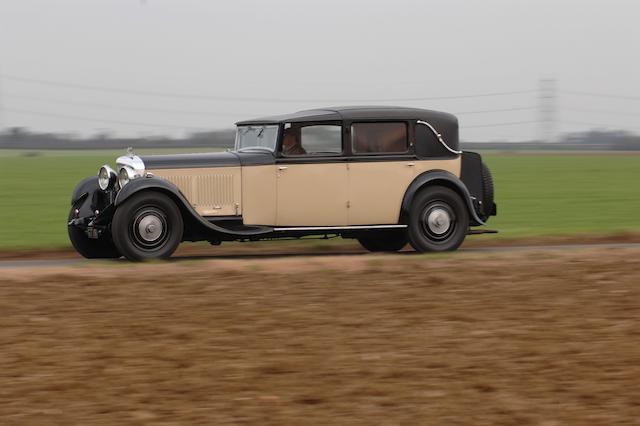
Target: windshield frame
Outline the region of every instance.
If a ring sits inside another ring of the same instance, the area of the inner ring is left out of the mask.
[[[281,125],[276,123],[254,123],[256,124],[236,125],[236,136],[234,146],[234,151],[239,152],[243,152],[255,150],[264,152],[267,151],[275,154],[278,148],[279,141],[281,133]],[[268,128],[275,128],[276,132],[270,146],[258,146],[260,145],[240,147],[239,145],[240,143],[241,132],[243,128],[255,129],[260,128],[264,130]]]

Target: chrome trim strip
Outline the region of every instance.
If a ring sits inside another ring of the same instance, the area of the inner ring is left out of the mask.
[[[420,120],[419,120],[415,123],[424,125],[430,128],[430,130],[434,133],[441,144],[450,152],[457,155],[463,154],[461,150],[455,150],[449,147],[445,142],[442,137],[430,123]]]
[[[398,224],[396,225],[368,225],[346,226],[334,226],[312,227],[294,227],[274,228],[273,231],[304,231],[327,230],[347,230],[370,229],[388,229],[407,228],[407,225]]]

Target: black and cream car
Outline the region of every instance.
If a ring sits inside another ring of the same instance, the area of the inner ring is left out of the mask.
[[[229,241],[248,241],[316,235],[355,238],[369,251],[398,251],[409,243],[416,251],[441,251],[457,249],[467,234],[483,232],[470,228],[483,225],[496,212],[491,175],[477,153],[459,151],[457,118],[450,114],[420,109],[388,107],[345,107],[312,110],[238,122],[235,148],[228,152],[148,156],[139,157],[131,153],[117,159],[115,170],[105,164],[96,176],[82,180],[73,193],[68,222],[69,239],[80,254],[89,258],[111,258],[123,256],[133,260],[170,257],[182,241],[208,241],[213,244]]]

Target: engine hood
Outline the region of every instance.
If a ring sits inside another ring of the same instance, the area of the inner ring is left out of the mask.
[[[219,152],[217,153],[179,154],[140,156],[147,170],[162,169],[197,168],[220,167],[231,167],[255,165],[266,165],[275,164],[275,159],[273,153],[263,152]]]

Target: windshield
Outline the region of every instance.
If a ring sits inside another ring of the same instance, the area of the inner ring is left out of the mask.
[[[238,151],[252,149],[268,150],[274,152],[276,147],[279,125],[250,125],[248,126],[238,126],[237,128],[235,149]]]

